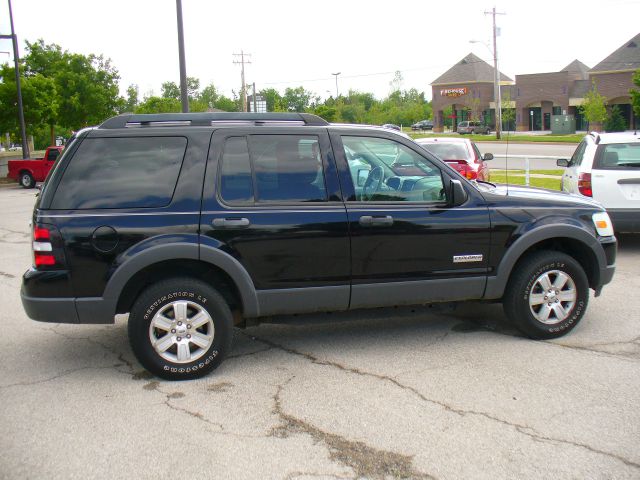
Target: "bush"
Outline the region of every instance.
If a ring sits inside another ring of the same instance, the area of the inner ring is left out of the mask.
[[[627,130],[627,123],[621,113],[620,108],[615,104],[611,109],[611,111],[604,123],[604,130],[607,132],[621,132]]]

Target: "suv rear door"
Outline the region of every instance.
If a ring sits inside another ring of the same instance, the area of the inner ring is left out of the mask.
[[[593,197],[604,205],[608,209],[640,209],[640,141],[632,142],[599,145],[594,160],[592,171],[592,179]]]
[[[270,127],[227,128],[217,129],[213,136],[206,172],[201,221],[201,249],[219,248],[236,258],[251,277],[257,292],[260,316],[305,311],[343,310],[348,308],[350,289],[350,251],[346,212],[341,198],[337,175],[326,129],[310,127]]]

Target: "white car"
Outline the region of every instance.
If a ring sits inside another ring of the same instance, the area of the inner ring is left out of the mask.
[[[637,132],[605,133],[601,134],[593,132],[584,137],[570,160],[558,159],[557,165],[566,168],[561,180],[562,190],[594,198],[604,206],[609,214],[616,232],[640,232],[640,136]]]

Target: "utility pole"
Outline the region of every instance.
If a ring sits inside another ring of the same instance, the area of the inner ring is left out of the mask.
[[[496,12],[496,8],[493,7],[492,11],[485,11],[484,14],[492,15],[493,19],[493,45],[494,67],[494,98],[496,118],[496,139],[501,139],[502,119],[501,91],[500,89],[500,76],[498,68],[497,41],[496,15],[505,15],[505,13]]]
[[[11,0],[8,0],[11,34],[9,35],[0,35],[0,39],[11,39],[12,41],[15,67],[15,71],[17,90],[17,97],[19,120],[21,129],[22,145],[22,151],[23,159],[26,159],[30,157],[29,147],[27,142],[26,129],[21,88],[21,82],[19,66],[19,57],[17,37],[15,33],[13,20]]]
[[[240,54],[232,54],[240,60],[234,59],[233,64],[241,64],[241,82],[242,88],[241,92],[242,102],[242,111],[247,113],[247,97],[246,93],[245,72],[245,64],[250,64],[251,62],[250,60],[251,54],[245,54],[242,49]],[[244,58],[247,57],[247,59]]]
[[[186,64],[184,46],[183,21],[182,16],[182,4],[181,0],[176,0],[177,18],[178,39],[179,53],[180,75],[181,98],[182,110],[183,113],[188,113],[189,110],[186,70]]]
[[[335,76],[336,90],[336,100],[337,100],[339,96],[338,83],[338,77],[341,73],[342,72],[338,72],[336,73],[332,73],[333,76]]]

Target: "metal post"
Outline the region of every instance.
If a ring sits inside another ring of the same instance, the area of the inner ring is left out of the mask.
[[[525,185],[528,186],[530,185],[530,160],[528,156],[525,159]]]
[[[12,12],[11,0],[8,0],[9,11],[12,42],[15,66],[15,71],[17,90],[18,110],[22,141],[22,151],[23,159],[29,158],[30,154],[27,141],[25,120],[24,115],[23,102],[21,88],[21,82],[19,64],[19,57],[17,37],[15,33]]]
[[[255,82],[253,82],[252,86],[253,104],[253,112],[256,113],[257,113],[257,106],[256,93],[256,89]]]
[[[186,64],[184,46],[183,21],[182,14],[182,5],[181,0],[176,0],[177,18],[178,37],[180,72],[181,101],[183,113],[189,113],[189,108],[186,72]]]
[[[501,101],[500,82],[498,66],[497,45],[496,22],[495,20],[496,12],[495,6],[492,11],[493,17],[493,35],[494,65],[495,93],[494,97],[496,102],[496,140],[501,138],[502,121],[501,108]]]

